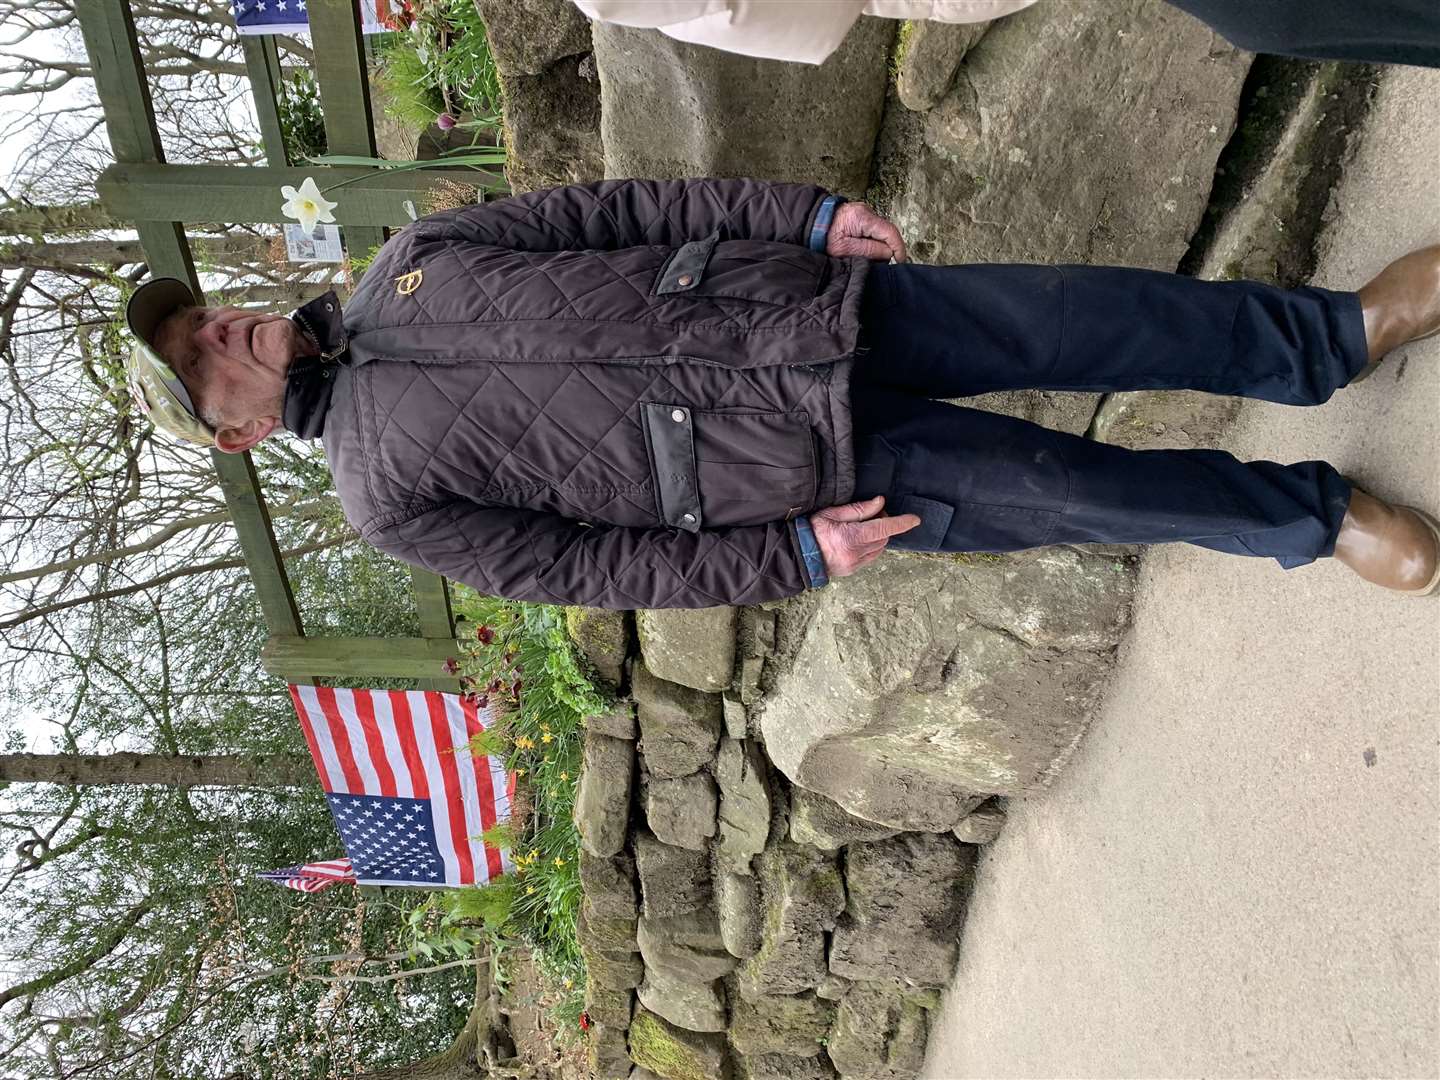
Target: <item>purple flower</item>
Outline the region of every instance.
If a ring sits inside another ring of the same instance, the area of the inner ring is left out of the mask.
[[[457,124],[457,120],[454,116],[447,112],[441,112],[437,118],[437,126],[443,131],[448,131],[454,128]]]
[[[442,670],[448,674],[456,674],[459,670],[459,665],[454,658],[448,658],[442,666]]]

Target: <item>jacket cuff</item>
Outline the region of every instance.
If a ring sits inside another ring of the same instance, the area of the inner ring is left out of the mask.
[[[847,200],[842,195],[830,194],[823,199],[817,209],[809,231],[808,246],[812,251],[825,252],[829,231],[837,208]]]
[[[796,536],[808,579],[809,587],[817,589],[827,585],[829,580],[824,560],[808,517],[802,515],[793,519]]]

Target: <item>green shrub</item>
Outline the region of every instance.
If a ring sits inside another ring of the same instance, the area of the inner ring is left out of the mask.
[[[555,1016],[563,1031],[575,1031],[586,975],[576,935],[582,895],[578,871],[579,839],[572,817],[581,761],[585,717],[607,709],[610,704],[585,676],[565,627],[565,609],[485,598],[460,585],[456,587],[456,612],[473,644],[455,663],[465,691],[476,696],[482,707],[498,708],[502,719],[472,742],[472,752],[502,756],[517,778],[516,817],[486,833],[486,840],[510,852],[516,872],[476,889],[445,891],[436,902],[447,917],[479,920],[500,956],[508,941],[528,944],[543,977],[565,993]]]
[[[295,70],[292,76],[279,85],[277,99],[277,108],[288,161],[299,162],[327,152],[328,147],[318,85],[312,71],[302,68]]]

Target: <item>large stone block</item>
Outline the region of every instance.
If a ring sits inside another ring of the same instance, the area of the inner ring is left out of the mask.
[[[632,676],[632,693],[636,701],[643,751],[647,767],[652,777],[664,779],[675,778],[696,772],[712,760],[723,726],[721,697],[657,678],[642,665],[636,664]]]
[[[600,96],[591,56],[562,58],[541,73],[502,75],[503,113],[507,152],[505,175],[514,194],[565,184],[589,182],[603,178],[604,172],[600,130]]]
[[[897,96],[906,108],[918,111],[928,110],[940,102],[953,82],[957,69],[967,53],[988,32],[991,22],[963,23],[947,23],[916,19],[902,27],[898,47]]]
[[[646,667],[658,678],[710,693],[722,691],[731,685],[735,655],[737,609],[729,607],[644,610],[637,612],[637,627],[641,650]]]
[[[768,1054],[749,1057],[735,1055],[736,1080],[836,1080],[837,1074],[828,1057],[823,1054],[810,1057],[799,1057],[775,1054]]]
[[[590,52],[590,22],[569,0],[473,0],[484,23],[490,52],[501,74],[538,74],[563,57]]]
[[[630,1024],[635,994],[629,989],[619,990],[606,986],[591,973],[587,979],[584,1008],[591,1021],[622,1031]]]
[[[638,928],[638,944],[647,970],[673,980],[701,984],[721,978],[733,971],[739,962],[725,947],[717,914],[714,909],[701,909],[687,914],[658,918],[642,914]]]
[[[614,687],[621,683],[629,643],[625,612],[589,607],[573,606],[565,608],[565,621],[568,634],[600,679]],[[620,737],[633,738],[633,714],[629,719],[630,732],[611,730],[612,725],[625,723],[622,718],[599,718],[598,722],[586,721],[589,728]],[[561,0],[569,7],[568,0]]]
[[[759,950],[761,944],[762,918],[758,881],[752,876],[721,870],[717,873],[715,900],[723,942],[728,952],[740,959],[751,957]]]
[[[628,1032],[630,1056],[635,1063],[669,1080],[715,1080],[725,1075],[728,1054],[724,1037],[719,1035],[692,1032],[676,1027],[645,1009],[639,1009]]]
[[[678,1027],[693,1032],[717,1032],[725,1030],[727,1017],[724,998],[720,990],[720,984],[714,981],[702,983],[672,978],[657,968],[649,967],[636,995],[643,1006]]]
[[[946,986],[953,973],[974,851],[947,834],[910,833],[888,840],[850,845],[845,866],[846,906],[833,934],[829,962],[831,972],[852,980],[896,979],[917,987]]]
[[[798,786],[825,795],[853,815],[893,829],[950,830],[982,794],[1021,794],[1043,787],[1063,762],[1084,730],[1113,662],[1113,650],[1127,625],[1135,578],[1132,561],[1053,547],[1008,557],[887,557],[862,574],[834,582],[819,599],[785,674],[777,678],[760,721],[771,761]]]
[[[825,959],[825,934],[835,928],[837,917],[845,905],[845,894],[839,868],[833,855],[782,841],[767,849],[755,860],[764,904],[764,916],[760,949],[741,966],[738,984],[742,996],[749,998],[770,994],[798,994],[816,987],[827,974]]]
[[[829,1056],[846,1080],[914,1080],[923,1064],[929,1023],[928,999],[906,992],[897,985],[856,984],[841,1003],[827,1045]]]
[[[721,740],[715,766],[715,774],[720,790],[719,815],[719,855],[725,866],[739,873],[749,873],[750,859],[764,848],[771,822],[771,809],[764,756],[759,747],[748,741],[741,742],[727,737]]]
[[[589,1076],[597,1080],[628,1080],[632,1062],[628,1053],[626,1030],[595,1022],[586,1034],[586,1057],[589,1068]]]
[[[588,716],[584,720],[586,730],[616,738],[631,740],[636,739],[638,732],[633,701],[622,701],[606,711]]]
[[[749,1001],[742,998],[734,1003],[729,1039],[737,1053],[749,1056],[776,1054],[804,1057],[819,1055],[836,1014],[835,1004],[809,994],[795,996],[761,996]]]
[[[852,816],[830,799],[800,787],[791,789],[790,838],[797,843],[806,844],[825,850],[834,851],[850,843],[885,839],[897,834],[901,830],[880,825]]]
[[[651,917],[664,917],[683,914],[709,907],[713,893],[709,858],[706,852],[675,847],[662,842],[649,833],[638,833],[634,839],[635,863],[640,885],[644,912]]]
[[[596,23],[592,33],[602,89],[602,120],[606,171],[609,176],[685,177],[694,176],[761,176],[775,180],[811,182],[858,197],[866,186],[872,149],[883,106],[889,49],[897,25],[887,19],[861,18],[836,52],[820,66],[752,58],[680,42],[655,31]]]
[[[894,211],[914,253],[923,261],[941,263],[982,261],[1075,262],[1172,269],[1180,262],[1207,203],[1218,155],[1231,134],[1250,55],[1233,49],[1196,20],[1158,0],[1069,0],[1059,4],[1045,3],[995,22],[967,53],[943,100],[927,114],[923,147],[915,154]]]
[[[667,844],[697,851],[706,851],[709,839],[715,835],[717,824],[717,793],[714,780],[707,773],[701,772],[674,779],[651,779],[645,787],[645,809],[647,823],[657,838]]]
[[[628,825],[635,752],[634,743],[588,731],[585,736],[581,771],[573,813],[582,848],[593,856],[608,857],[618,854],[624,846]]]
[[[622,854],[606,858],[591,855],[582,848],[579,859],[579,872],[582,891],[596,917],[610,919],[634,919],[638,914],[638,904],[634,862],[628,855]]]
[[[636,916],[611,918],[599,916],[588,898],[581,902],[580,917],[585,928],[585,935],[589,943],[596,948],[613,953],[638,952],[637,935],[637,920]]]

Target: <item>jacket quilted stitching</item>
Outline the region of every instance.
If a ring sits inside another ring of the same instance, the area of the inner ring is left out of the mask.
[[[813,186],[740,180],[622,181],[560,188],[430,216],[404,229],[380,251],[344,315],[352,359],[338,377],[323,431],[326,450],[347,516],[376,547],[497,596],[618,608],[752,604],[800,592],[807,581],[790,517],[847,500],[854,485],[847,384],[866,263],[824,256],[803,246],[824,191]],[[640,416],[645,401],[678,405],[694,416],[704,527],[691,533],[664,526]],[[676,247],[715,234],[717,243],[701,279],[686,292],[656,295],[654,285]],[[418,269],[421,285],[408,295],[397,289],[398,279]]]

